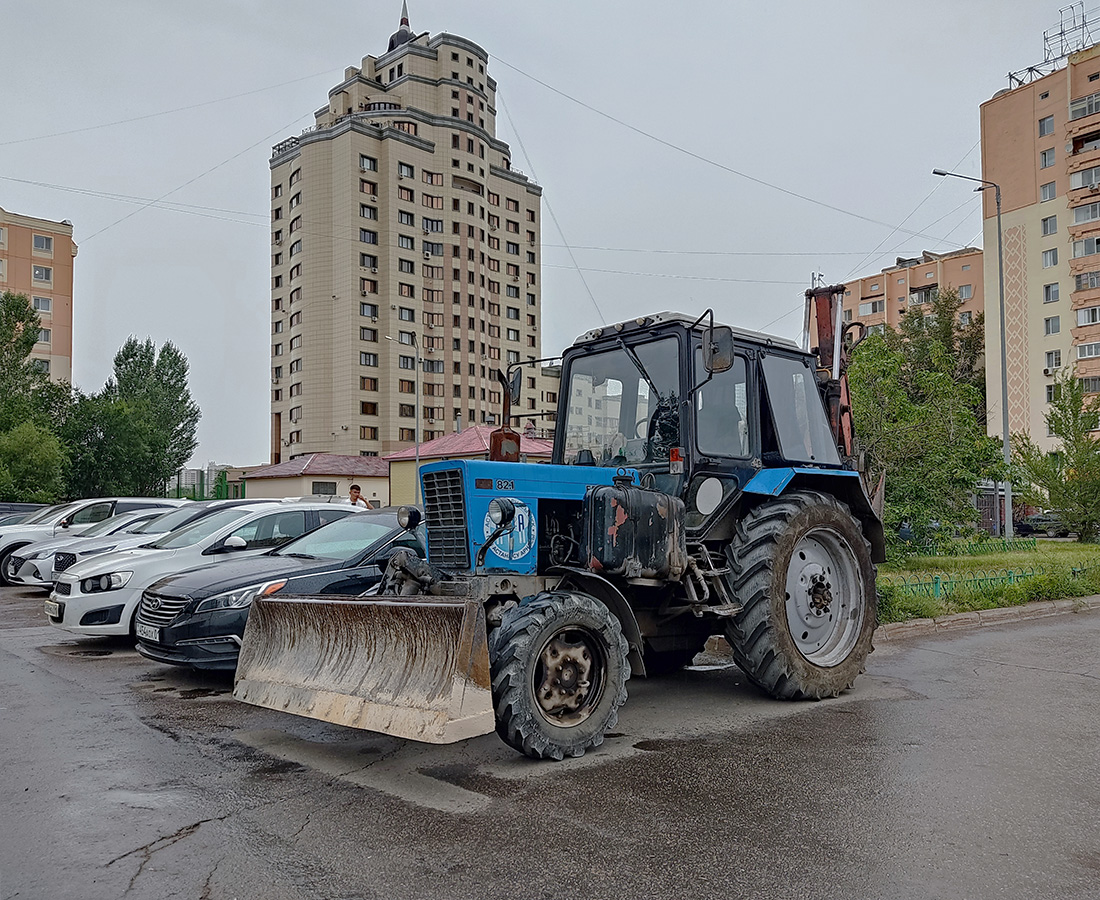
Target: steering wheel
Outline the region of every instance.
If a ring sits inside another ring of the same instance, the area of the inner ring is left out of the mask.
[[[636,439],[644,439],[648,437],[649,423],[651,420],[647,417],[641,419],[636,423],[634,435]]]

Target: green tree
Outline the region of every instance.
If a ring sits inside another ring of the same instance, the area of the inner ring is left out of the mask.
[[[903,334],[870,335],[855,350],[849,376],[854,420],[860,448],[864,451],[871,484],[886,473],[885,522],[887,534],[896,534],[901,522],[908,522],[917,539],[929,538],[937,521],[947,535],[974,525],[978,516],[972,500],[979,481],[999,473],[998,444],[986,436],[984,427],[974,411],[982,406],[982,395],[973,377],[963,375],[970,364],[959,356],[959,344],[945,345],[926,328],[908,324]]]
[[[0,435],[0,500],[48,503],[55,502],[62,494],[64,486],[64,469],[66,458],[62,445],[54,434],[31,422],[27,421]]]
[[[1100,447],[1093,433],[1100,429],[1100,397],[1086,397],[1082,383],[1073,370],[1066,370],[1056,379],[1053,401],[1045,415],[1049,433],[1058,440],[1058,449],[1050,452],[1044,451],[1026,434],[1012,435],[1015,488],[1025,501],[1057,512],[1070,529],[1077,532],[1079,541],[1096,541],[1100,527]]]
[[[51,382],[48,376],[29,357],[37,341],[41,322],[27,295],[6,291],[0,294],[0,433],[8,431],[22,423],[32,421],[51,431],[54,422],[65,414],[68,404],[69,386]]]
[[[109,394],[105,391],[95,395],[79,394],[61,432],[69,449],[68,488],[70,495],[78,497],[109,496],[138,496],[153,493],[149,486],[151,475],[154,439],[154,426],[145,403],[134,403]]]
[[[165,342],[158,352],[152,340],[139,341],[131,336],[115,356],[114,373],[102,393],[106,399],[125,401],[133,414],[146,417],[149,427],[131,468],[143,494],[161,491],[168,479],[188,461],[197,445],[196,430],[201,413],[191,396],[188,384],[189,366],[187,359],[171,342]]]

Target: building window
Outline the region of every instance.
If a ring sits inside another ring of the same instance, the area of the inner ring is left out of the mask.
[[[400,225],[411,227],[415,227],[415,216],[413,213],[406,211],[398,211],[398,221]]]
[[[1043,286],[1043,302],[1048,303],[1057,302],[1059,299],[1059,283],[1055,282],[1056,283],[1050,283]],[[1100,273],[1095,273],[1099,275]]]
[[[360,155],[359,162],[360,169],[366,171],[377,171],[377,159],[364,155]]]
[[[378,411],[378,406],[377,402],[369,401],[362,401],[360,405],[362,415],[377,415]]]
[[[1061,367],[1061,350],[1053,350],[1051,351],[1047,351],[1045,355],[1046,368],[1053,370]]]
[[[883,312],[885,308],[885,301],[880,299],[859,304],[859,316],[866,316]]]
[[[1061,386],[1057,384],[1048,384],[1046,387],[1046,403],[1052,403],[1060,398],[1060,390]]]
[[[272,355],[277,357],[283,355],[283,346],[281,343],[273,344],[272,351]]]
[[[1089,96],[1070,101],[1070,121],[1090,115],[1096,112],[1100,111],[1100,92]]]
[[[415,429],[409,428],[401,428],[399,431],[399,440],[404,441],[416,441],[416,433]]]
[[[378,356],[376,353],[366,352],[360,352],[360,365],[363,366],[378,367]]]
[[[972,320],[972,312],[967,311],[959,313],[959,324],[962,326],[967,326],[971,324]]]
[[[34,358],[30,361],[32,365],[37,372],[47,375],[50,375],[50,359]]]
[[[49,236],[34,234],[33,237],[33,250],[41,252],[52,252],[53,248],[53,239]]]
[[[378,428],[374,426],[360,426],[360,440],[378,440]]]
[[[1050,216],[1042,219],[1041,222],[1041,231],[1043,236],[1048,236],[1057,233],[1057,216]],[[1092,206],[1100,207],[1100,204],[1093,204]]]
[[[1090,377],[1084,377],[1080,379],[1083,391],[1086,393],[1100,393],[1100,376],[1092,376]]]
[[[415,311],[410,308],[400,307],[398,311],[399,313],[399,318],[401,321],[416,322]]]
[[[413,261],[404,259],[399,259],[399,271],[409,274],[415,274],[415,265]]]
[[[1050,135],[1054,133],[1054,119],[1053,114],[1039,119],[1038,124],[1038,129],[1039,137]]]
[[[359,236],[360,241],[369,244],[378,244],[378,237],[377,232],[366,229],[360,229]]]
[[[1044,317],[1044,331],[1047,336],[1060,333],[1060,316]]]
[[[416,368],[415,363],[415,358],[410,356],[399,356],[399,368],[409,370],[413,370]]]
[[[289,371],[291,375],[295,374],[302,371],[303,366],[301,358],[300,359],[292,360],[289,366]]]
[[[1073,208],[1074,224],[1082,224],[1100,220],[1100,202]],[[1045,235],[1052,232],[1045,231],[1045,224],[1048,219],[1043,219],[1044,228],[1043,233]]]
[[[973,286],[970,284],[963,284],[958,289],[958,295],[960,300],[965,301],[971,299],[973,296]]]
[[[1082,326],[1091,325],[1100,323],[1100,306],[1095,306],[1078,310],[1076,315],[1077,325]]]
[[[1053,148],[1040,151],[1040,168],[1048,168],[1053,166],[1055,161],[1055,152]]]
[[[41,313],[47,313],[51,312],[52,302],[50,298],[40,297],[35,296],[32,300],[32,305],[35,310]]]
[[[360,216],[367,219],[376,220],[378,217],[376,208],[367,204],[360,204]]]
[[[1058,262],[1058,254],[1057,247],[1042,251],[1042,264],[1043,268],[1050,268],[1056,266]],[[1074,245],[1076,249],[1077,243],[1085,243],[1083,242],[1075,242]],[[1091,252],[1096,252],[1095,249]]]
[[[1100,238],[1093,237],[1072,242],[1072,254],[1073,258],[1079,258],[1100,252]],[[1057,252],[1056,248],[1052,251],[1044,251],[1043,256],[1043,265],[1047,268],[1047,253],[1053,252],[1054,256],[1054,263],[1057,263]]]
[[[398,199],[410,203],[414,202],[415,194],[411,188],[399,187],[398,190]]]
[[[368,327],[360,327],[360,339],[363,341],[374,342],[378,342],[378,333],[377,329]]]
[[[283,333],[283,327],[284,323],[282,319],[276,320],[273,324],[273,333]]]
[[[47,282],[52,282],[52,268],[38,265],[34,265],[32,268],[32,279],[36,281]]]
[[[1046,184],[1041,185],[1040,192],[1040,201],[1044,202],[1052,200],[1056,198],[1056,186],[1054,182],[1051,182]]]
[[[51,329],[40,329],[38,336],[38,343],[51,343]]]
[[[413,237],[405,235],[398,235],[398,244],[401,249],[415,250],[415,240]]]
[[[442,219],[433,219],[425,217],[422,220],[422,227],[425,232],[434,233],[442,233],[444,229],[444,224]]]
[[[1077,359],[1080,360],[1100,357],[1100,341],[1094,343],[1082,344],[1077,346]]]

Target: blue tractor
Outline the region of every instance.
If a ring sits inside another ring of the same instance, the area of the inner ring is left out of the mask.
[[[267,595],[254,602],[240,657],[234,696],[256,705],[424,741],[449,742],[495,730],[510,746],[536,759],[583,755],[615,725],[630,676],[655,676],[688,665],[712,635],[723,635],[749,679],[771,697],[790,700],[834,697],[850,687],[865,665],[876,623],[875,565],[885,554],[881,518],[858,472],[846,386],[843,329],[833,330],[842,287],[807,292],[817,303],[819,346],[807,353],[790,341],[716,325],[710,315],[655,314],[589,332],[564,353],[552,464],[519,462],[519,436],[506,427],[495,434],[491,459],[439,461],[420,467],[428,559],[405,552],[392,557],[379,595],[351,600]],[[403,509],[409,528],[420,523],[420,509]]]

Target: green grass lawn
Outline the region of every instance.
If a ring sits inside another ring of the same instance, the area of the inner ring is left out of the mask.
[[[945,615],[957,612],[1012,606],[1038,600],[1052,600],[1100,593],[1100,545],[1038,539],[1035,549],[993,553],[974,556],[908,556],[891,560],[878,568],[879,619],[882,623]]]

